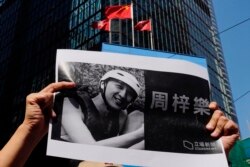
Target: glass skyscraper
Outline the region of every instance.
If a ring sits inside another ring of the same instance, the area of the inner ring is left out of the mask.
[[[101,50],[101,43],[105,42],[108,43],[126,46],[132,46],[132,19],[123,20],[115,19],[111,21],[111,32],[107,32],[94,29],[90,27],[92,22],[104,19],[104,7],[111,5],[124,5],[133,3],[133,22],[136,23],[141,20],[152,19],[153,46],[151,46],[151,37],[149,32],[145,32],[135,31],[134,38],[135,47],[153,49],[160,51],[165,51],[170,52],[177,53],[206,57],[208,64],[209,73],[211,84],[211,99],[217,101],[227,117],[237,122],[226,67],[218,33],[215,17],[213,9],[212,0],[105,0],[9,0],[1,0],[0,5],[0,78],[1,82],[0,87],[0,102],[1,106],[0,119],[0,142],[1,146],[5,143],[15,128],[22,121],[24,114],[25,96],[31,92],[37,91],[49,83],[54,81],[54,70],[56,49],[63,48],[67,48],[85,50]]]

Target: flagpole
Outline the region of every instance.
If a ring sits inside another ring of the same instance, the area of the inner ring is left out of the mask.
[[[108,24],[109,24],[110,29],[109,34],[109,42],[111,45],[112,39],[111,41],[112,37],[112,29],[111,25],[112,19],[110,19]]]
[[[131,1],[131,16],[132,20],[131,18],[132,33],[132,44],[133,48],[135,46],[134,35],[135,37],[134,32],[134,22],[133,9],[133,1]]]
[[[109,25],[110,29],[109,34],[109,42],[111,45],[112,39],[111,41],[112,37],[112,30],[111,23],[112,19],[110,20],[109,21]],[[111,1],[111,0],[110,1],[110,5],[109,3],[110,7],[112,2]]]
[[[150,35],[151,47],[152,51],[154,49],[153,42],[153,27],[152,20],[153,19],[149,18],[151,28]]]

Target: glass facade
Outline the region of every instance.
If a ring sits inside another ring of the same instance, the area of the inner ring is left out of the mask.
[[[30,92],[34,92],[39,90],[46,85],[54,81],[54,69],[56,49],[59,48],[70,48],[69,43],[69,30],[67,25],[69,24],[69,12],[71,4],[71,1],[63,1],[63,3],[59,0],[36,0],[34,1],[30,0],[26,1],[18,0],[7,0],[0,8],[0,27],[0,77],[1,81],[0,88],[0,98],[1,110],[0,115],[1,123],[0,130],[5,136],[12,135],[10,129],[14,129],[23,119],[24,113],[25,98]],[[3,138],[1,138],[1,144],[5,143]]]
[[[121,5],[133,3],[133,10],[134,24],[141,20],[151,19],[153,27],[153,48],[156,50],[193,55],[202,56],[207,58],[211,83],[212,99],[218,102],[221,108],[229,118],[237,122],[237,118],[235,114],[235,108],[232,100],[232,96],[220,41],[219,37],[217,35],[218,32],[212,4],[211,0],[193,0],[189,1],[171,0],[137,0],[139,1],[123,0],[94,1],[92,0],[85,1],[79,0],[72,0],[69,29],[70,31],[71,48],[80,49],[90,49],[99,50],[100,44],[101,42],[105,42],[127,46],[132,46],[132,23],[131,19],[121,20],[117,19],[113,19],[111,23],[111,31],[110,33],[97,30],[90,28],[92,22],[105,18],[103,11],[105,6],[114,5]],[[134,31],[134,39],[135,47],[142,48],[151,48],[151,37],[149,32]]]
[[[56,49],[61,48],[68,48],[86,50],[100,50],[101,44],[103,42],[127,46],[132,46],[132,19],[123,20],[115,19],[111,21],[111,32],[101,31],[90,27],[93,21],[104,19],[104,7],[111,5],[116,5],[131,4],[131,0],[24,0],[1,0],[0,5],[0,78],[1,82],[0,87],[0,102],[1,106],[0,119],[0,134],[1,132],[0,144],[3,145],[17,125],[23,120],[24,111],[25,97],[31,92],[37,91],[49,83],[54,81],[54,69]],[[227,116],[237,122],[236,116],[225,63],[218,33],[212,4],[212,0],[138,0],[133,2],[133,9],[134,23],[143,20],[151,18],[153,30],[152,32],[153,46],[155,50],[171,52],[178,53],[201,56],[206,57],[208,63],[212,94],[212,99],[218,102],[220,106]],[[135,47],[142,48],[151,48],[151,37],[149,32],[134,31],[134,39]]]

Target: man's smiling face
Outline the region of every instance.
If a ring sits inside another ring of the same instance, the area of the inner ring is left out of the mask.
[[[112,79],[107,82],[105,94],[106,100],[110,107],[115,110],[121,110],[127,108],[127,107],[133,100],[136,96],[136,95],[132,88],[126,84],[122,82],[117,80]]]

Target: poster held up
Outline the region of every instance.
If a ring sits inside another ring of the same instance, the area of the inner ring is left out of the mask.
[[[100,90],[100,80],[107,72],[117,70],[124,71],[134,76],[140,85],[140,93],[135,102],[125,109],[127,112],[128,120],[135,120],[140,119],[136,116],[132,116],[135,110],[143,113],[143,122],[144,136],[137,140],[143,141],[144,149],[130,149],[127,141],[128,148],[118,142],[117,146],[113,146],[101,144],[106,138],[111,140],[116,137],[129,134],[119,129],[120,126],[114,126],[112,133],[108,130],[108,135],[106,137],[103,131],[108,129],[109,121],[101,123],[98,118],[98,123],[87,123],[83,120],[95,140],[94,143],[74,142],[62,131],[64,114],[63,109],[56,111],[59,119],[57,124],[50,124],[48,142],[47,154],[49,155],[81,160],[87,160],[103,162],[110,162],[143,166],[162,166],[162,164],[167,164],[171,166],[219,166],[227,166],[226,157],[223,150],[221,142],[211,139],[208,132],[205,130],[205,126],[212,114],[208,108],[209,98],[209,85],[208,74],[206,68],[191,62],[183,60],[170,59],[129,55],[115,53],[69,50],[58,50],[57,54],[56,71],[56,81],[66,80],[75,81],[79,89],[67,93],[67,97],[74,98],[77,91],[77,97],[86,96],[78,92],[86,91],[89,99],[94,99]],[[98,110],[94,112],[88,112],[88,115],[99,114]],[[124,122],[124,127],[128,126],[132,123]],[[64,103],[58,103],[60,105],[65,107]],[[111,118],[118,118],[117,115]]]

